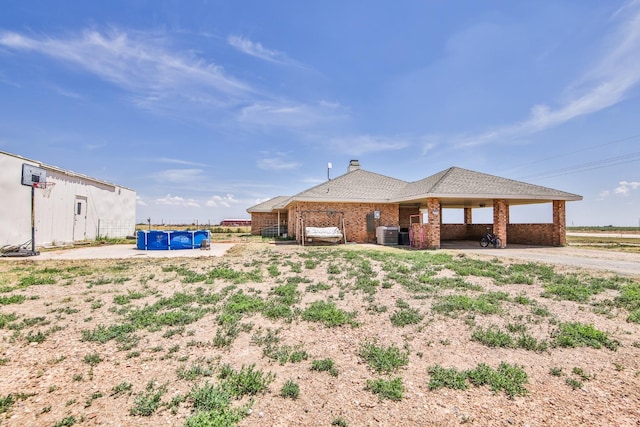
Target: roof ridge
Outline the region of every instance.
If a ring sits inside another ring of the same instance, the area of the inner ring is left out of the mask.
[[[387,179],[393,180],[398,182],[407,183],[406,181],[396,178],[391,177],[374,172],[372,172],[361,168],[350,171],[331,179],[327,180],[312,187],[304,190],[293,195],[291,198],[297,197],[303,194],[312,192],[320,187],[328,185],[337,181],[342,181],[348,178],[349,176],[357,174],[364,174],[375,175]]]
[[[455,169],[462,169],[452,166],[445,170],[435,174],[431,176],[434,176],[439,174],[443,175],[431,186],[430,191],[434,191],[453,171]]]

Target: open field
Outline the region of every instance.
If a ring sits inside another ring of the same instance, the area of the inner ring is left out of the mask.
[[[16,426],[127,425],[250,426],[485,425],[637,425],[640,415],[640,283],[635,279],[597,271],[553,266],[492,256],[503,251],[487,250],[485,255],[461,251],[411,251],[368,246],[304,247],[240,241],[222,257],[89,260],[1,260],[0,273],[0,425]]]

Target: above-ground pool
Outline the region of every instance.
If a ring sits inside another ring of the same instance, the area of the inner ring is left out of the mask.
[[[203,241],[210,242],[210,233],[208,230],[186,231],[142,230],[138,230],[137,241],[137,248],[141,250],[169,250],[192,249],[201,248],[203,245]]]

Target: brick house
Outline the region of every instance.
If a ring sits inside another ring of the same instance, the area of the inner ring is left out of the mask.
[[[455,167],[450,168],[418,181],[408,182],[363,170],[357,160],[351,160],[347,173],[290,197],[279,196],[247,209],[252,218],[252,233],[274,236],[286,234],[304,244],[306,227],[337,227],[344,235],[343,242],[369,243],[375,242],[381,227],[399,230],[401,245],[403,235],[408,234],[410,245],[420,248],[439,248],[442,240],[478,240],[489,226],[501,240],[503,247],[510,243],[552,246],[566,246],[566,229],[565,202],[582,200],[582,196],[549,188]],[[529,224],[512,224],[509,220],[509,206],[540,203],[549,204],[553,217],[553,223]],[[464,209],[464,220],[463,224],[442,224],[442,209]],[[473,224],[473,209],[493,208],[493,224]]]

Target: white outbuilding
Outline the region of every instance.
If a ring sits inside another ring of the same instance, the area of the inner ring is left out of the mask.
[[[16,155],[0,151],[0,247],[28,244],[35,234],[35,247],[66,244],[74,242],[95,240],[99,238],[122,238],[135,233],[136,195],[134,190]]]

